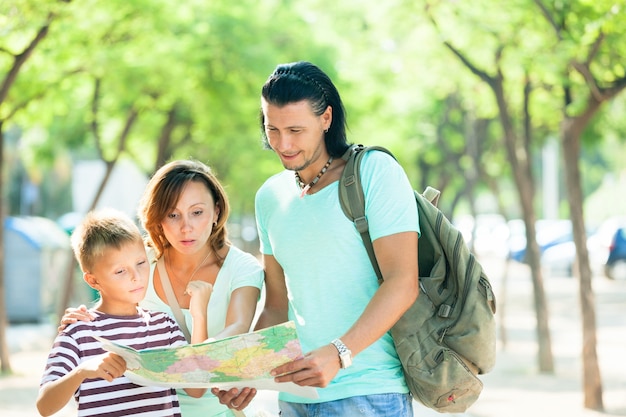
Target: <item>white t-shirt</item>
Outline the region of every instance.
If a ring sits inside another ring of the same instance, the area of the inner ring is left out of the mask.
[[[233,291],[241,287],[250,286],[261,289],[264,281],[264,275],[262,267],[254,256],[235,247],[231,246],[217,277],[207,309],[208,323],[208,334],[211,338],[224,329],[227,311]],[[204,396],[198,399],[190,397],[182,390],[177,390],[183,417],[195,417],[228,416],[232,415],[228,408],[220,404],[216,397],[208,390]],[[148,310],[168,312],[174,318],[171,307],[161,300],[154,289],[154,273],[156,266],[156,262],[151,262],[151,268],[148,289],[144,298],[140,305]],[[192,318],[188,309],[182,309],[188,329],[192,330]],[[149,256],[153,259],[152,249],[149,249]]]

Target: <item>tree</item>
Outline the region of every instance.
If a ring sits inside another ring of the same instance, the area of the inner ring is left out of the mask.
[[[548,321],[548,309],[541,268],[539,247],[537,243],[535,226],[537,217],[534,204],[536,195],[535,180],[532,164],[532,139],[533,131],[532,118],[529,110],[532,90],[529,76],[510,75],[512,66],[507,67],[506,52],[520,42],[515,31],[523,17],[510,15],[503,19],[504,12],[500,11],[499,18],[508,23],[501,26],[488,19],[486,33],[474,33],[472,37],[477,40],[476,44],[487,45],[478,50],[469,48],[465,51],[455,45],[455,42],[441,26],[438,14],[445,14],[451,10],[440,10],[442,5],[433,3],[426,6],[425,10],[431,21],[443,39],[443,45],[473,74],[489,87],[497,107],[506,153],[516,187],[526,229],[527,259],[531,271],[534,293],[534,303],[537,320],[538,360],[540,372],[554,372],[554,365]],[[484,58],[490,56],[491,67],[477,65],[480,54]],[[510,90],[518,88],[519,101],[515,101]],[[465,18],[470,22],[475,18],[469,10],[463,9],[467,14]],[[519,123],[514,115],[517,111],[521,116]],[[459,23],[446,20],[447,26]],[[519,107],[515,109],[516,102]]]
[[[33,24],[24,23],[19,19],[24,17],[20,12],[20,6],[37,7],[27,1],[24,5],[6,4],[0,11],[0,17],[21,22],[16,25],[22,38],[28,39],[22,48],[11,48],[11,44],[1,45],[0,52],[6,55],[2,60],[2,65],[4,76],[0,85],[0,162],[4,158],[4,129],[9,119],[22,107],[24,103],[7,103],[10,91],[23,67],[36,49],[48,34],[52,23],[57,17],[55,7],[60,3],[69,3],[69,0],[61,0],[51,3],[49,7],[44,7],[45,17],[39,19]],[[4,181],[4,173],[0,171],[0,301],[0,370],[4,373],[11,372],[6,337],[7,315],[5,302],[4,269],[4,216],[5,208],[3,187]]]
[[[130,157],[149,174],[169,159],[192,157],[209,163],[227,186],[235,210],[252,212],[254,193],[264,178],[274,171],[278,161],[269,153],[259,156],[260,142],[250,140],[258,135],[258,127],[254,122],[259,104],[257,91],[271,67],[262,73],[258,72],[259,64],[275,66],[277,57],[295,56],[301,42],[310,38],[294,22],[293,14],[282,9],[280,4],[261,7],[251,1],[235,4],[224,2],[190,2],[179,4],[149,0],[130,2],[113,0],[109,2],[75,3],[66,10],[64,18],[48,36],[49,40],[15,85],[13,97],[20,98],[23,110],[13,122],[29,129],[35,126],[48,127],[48,140],[43,143],[28,143],[28,153],[42,157],[31,157],[33,169],[44,170],[41,160],[52,161],[55,149],[71,148],[74,154],[101,160],[106,165],[106,173],[90,206],[94,209],[112,171],[120,157]],[[270,32],[277,20],[290,23],[266,48],[245,47]],[[60,307],[65,307],[72,288],[71,267]],[[31,17],[33,9],[24,9],[25,20]],[[247,13],[252,7],[260,7],[259,13]],[[253,85],[255,93],[249,94]]]
[[[555,3],[550,5],[540,0],[534,0],[537,6],[552,29],[554,49],[565,49],[569,51],[568,59],[562,69],[563,75],[556,86],[560,89],[562,116],[559,133],[565,165],[568,200],[577,255],[577,269],[580,285],[579,293],[582,313],[584,404],[587,409],[603,410],[602,384],[597,355],[596,320],[594,298],[591,282],[592,275],[590,266],[583,209],[583,197],[580,165],[581,139],[585,130],[604,103],[610,101],[626,88],[626,77],[623,38],[626,34],[624,12],[619,5],[611,1]]]
[[[605,102],[611,100],[626,87],[626,80],[623,57],[624,16],[620,6],[611,1],[589,2],[584,1],[548,4],[540,0],[535,0],[531,3],[520,1],[507,5],[507,13],[500,10],[494,15],[508,23],[499,24],[489,17],[484,16],[475,24],[493,37],[480,43],[493,45],[495,67],[490,73],[475,64],[476,58],[490,48],[463,48],[456,46],[460,38],[445,35],[443,43],[468,69],[486,83],[493,92],[499,111],[505,143],[524,210],[528,244],[534,244],[534,236],[528,229],[535,217],[527,214],[532,211],[534,193],[530,160],[531,140],[533,135],[559,132],[564,160],[569,210],[577,253],[577,274],[580,279],[580,293],[583,329],[583,371],[585,407],[599,410],[603,409],[601,380],[597,360],[593,295],[583,209],[583,196],[580,163],[582,138],[586,128]],[[540,285],[535,268],[540,272],[536,248],[529,248],[531,271],[535,285],[535,304],[544,297],[536,292]],[[426,8],[436,28],[441,26],[435,15],[444,15],[451,10],[435,2]],[[514,131],[516,110],[522,117],[519,125],[523,145],[519,147]],[[474,18],[474,11],[461,7],[451,7],[469,22]],[[505,91],[516,85],[524,89],[517,100]],[[537,21],[531,7],[536,7],[545,19]],[[523,38],[511,31],[509,26],[522,29]],[[547,370],[541,356],[541,341],[540,337],[540,369]],[[511,52],[512,45],[518,48],[517,54]]]

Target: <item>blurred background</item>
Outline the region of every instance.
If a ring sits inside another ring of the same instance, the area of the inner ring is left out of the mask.
[[[112,206],[133,216],[147,180],[165,161],[192,157],[209,164],[226,187],[232,206],[230,239],[244,250],[258,254],[253,208],[254,193],[266,178],[283,168],[271,152],[262,149],[258,116],[260,87],[278,63],[309,60],[327,72],[336,84],[346,105],[350,142],[386,146],[394,152],[418,191],[430,185],[442,191],[439,207],[463,233],[467,244],[485,265],[499,294],[499,350],[516,346],[515,320],[505,321],[503,310],[531,318],[525,340],[533,347],[514,360],[527,365],[522,372],[559,377],[560,333],[553,303],[565,304],[577,333],[575,370],[578,378],[576,409],[626,414],[626,404],[611,402],[613,398],[626,398],[625,379],[608,385],[602,354],[604,307],[611,306],[611,328],[625,334],[626,298],[605,300],[599,292],[625,295],[626,268],[626,0],[515,0],[507,2],[438,0],[336,1],[321,0],[213,1],[191,0],[4,0],[0,2],[0,359],[2,376],[9,378],[21,370],[11,364],[17,350],[9,332],[35,325],[47,348],[63,308],[92,301],[95,296],[81,279],[69,248],[69,234],[87,211],[95,207]],[[569,298],[553,300],[566,287]],[[526,294],[528,301],[515,303],[517,294]]]

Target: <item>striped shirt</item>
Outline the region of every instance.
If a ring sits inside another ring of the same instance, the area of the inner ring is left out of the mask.
[[[95,335],[138,350],[142,349],[181,346],[187,343],[175,320],[166,313],[146,311],[138,307],[138,314],[133,316],[113,316],[91,309],[96,318],[90,322],[79,322],[69,325],[56,337],[41,380],[41,386],[66,375],[81,363],[105,352],[101,344],[91,336]],[[101,378],[84,380],[74,395],[78,408],[78,416],[108,416],[181,417],[178,399],[175,389],[169,388],[139,386],[129,381],[124,375],[109,382]]]

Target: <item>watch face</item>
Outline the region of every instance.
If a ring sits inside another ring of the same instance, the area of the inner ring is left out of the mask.
[[[349,355],[347,352],[341,355],[340,356],[341,362],[341,366],[342,368],[346,368],[350,366],[352,362],[350,353]]]

